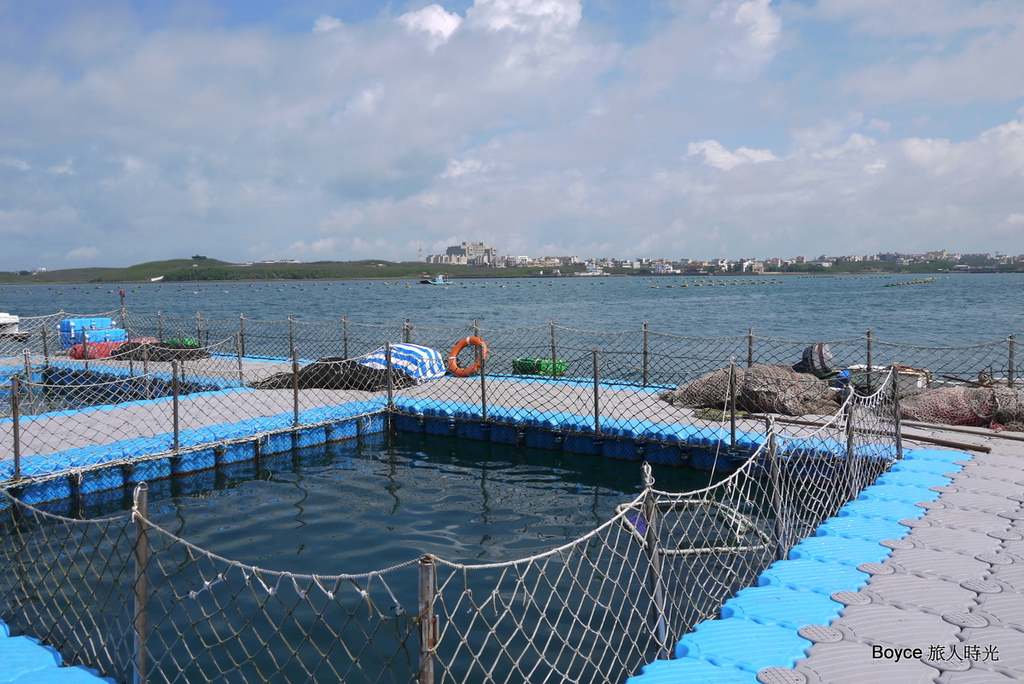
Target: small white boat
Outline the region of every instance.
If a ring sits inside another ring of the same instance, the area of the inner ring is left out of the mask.
[[[444,274],[439,274],[433,278],[419,281],[420,284],[431,285],[452,285],[457,284],[450,280],[448,276]]]
[[[159,282],[163,280],[165,276],[160,276],[154,277],[150,279],[150,282]]]
[[[15,342],[22,343],[28,340],[30,334],[19,330],[19,324],[20,320],[18,316],[6,313],[0,313],[0,340],[11,340]]]

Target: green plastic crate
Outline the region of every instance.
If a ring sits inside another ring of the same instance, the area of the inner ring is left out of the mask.
[[[514,358],[512,362],[513,368],[513,374],[522,375],[532,375],[561,376],[565,374],[566,368],[566,360],[556,360],[553,362],[548,358]]]

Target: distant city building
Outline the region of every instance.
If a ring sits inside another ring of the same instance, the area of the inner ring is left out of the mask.
[[[469,262],[467,256],[461,255],[444,254],[442,255],[428,255],[426,258],[426,263],[431,264],[460,265],[468,265]]]
[[[449,246],[446,251],[446,256],[459,257],[465,257],[467,264],[481,266],[492,266],[496,264],[499,256],[497,249],[485,243],[475,242],[463,242],[459,245]]]

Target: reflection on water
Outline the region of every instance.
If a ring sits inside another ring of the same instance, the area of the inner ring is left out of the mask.
[[[153,521],[177,535],[217,554],[268,569],[321,574],[355,573],[383,568],[430,553],[449,560],[486,562],[516,559],[553,548],[584,534],[609,518],[615,507],[640,491],[640,463],[417,434],[396,433],[376,440],[355,440],[266,457],[258,465],[243,464],[150,488],[150,514]],[[709,474],[686,469],[660,468],[656,472],[659,488],[682,491],[707,485]],[[109,512],[109,508],[83,512],[87,515]]]
[[[906,274],[851,276],[758,276],[737,274],[710,279],[684,276],[587,278],[468,279],[453,288],[415,286],[405,281],[361,281],[265,283],[148,283],[131,286],[126,302],[129,311],[152,316],[159,311],[191,331],[197,311],[205,318],[238,321],[239,313],[256,320],[285,320],[291,313],[300,321],[338,321],[344,316],[357,323],[400,325],[408,317],[414,325],[446,328],[471,325],[475,318],[483,328],[518,328],[544,325],[552,318],[560,325],[589,330],[638,330],[645,321],[656,332],[696,337],[744,336],[752,326],[758,335],[798,341],[833,340],[858,337],[871,328],[877,339],[906,344],[952,346],[996,341],[1023,330],[1020,308],[1007,305],[1024,293],[1024,274],[940,274],[933,282],[895,289],[884,285],[907,280]],[[61,310],[91,314],[116,310],[119,305],[118,286],[29,286],[0,285],[3,310],[25,317],[53,314]]]

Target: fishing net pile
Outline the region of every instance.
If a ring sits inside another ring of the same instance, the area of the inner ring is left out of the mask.
[[[326,357],[300,368],[298,372],[298,389],[322,389],[345,390],[380,391],[387,388],[387,370],[367,366],[356,361],[333,357]],[[290,372],[281,372],[250,384],[257,389],[293,389],[295,375]],[[393,368],[392,375],[392,388],[412,387],[414,380],[406,373]]]
[[[932,389],[902,399],[900,406],[901,418],[939,424],[984,427],[1024,431],[1024,392],[1010,387],[973,387],[958,386]]]
[[[773,413],[787,415],[801,415],[827,413],[834,413],[838,406],[837,393],[828,383],[812,374],[798,372],[788,365],[756,365],[746,369],[735,368],[736,398],[735,409],[755,413]],[[729,369],[722,369],[684,385],[661,396],[670,403],[691,408],[721,408],[729,406]]]

